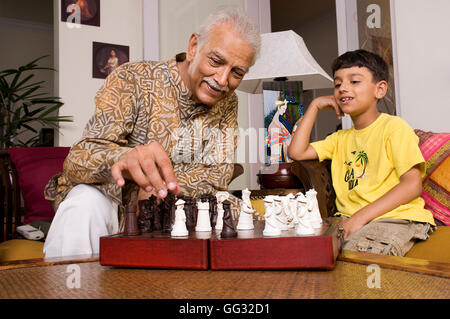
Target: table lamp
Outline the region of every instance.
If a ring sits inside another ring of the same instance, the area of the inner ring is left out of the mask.
[[[307,48],[301,36],[291,30],[286,31],[261,34],[261,49],[259,57],[244,78],[237,90],[249,93],[256,94],[263,93],[263,83],[274,81],[301,81],[303,90],[308,90],[333,87],[333,81],[329,75],[323,70],[313,57]],[[297,179],[290,171],[290,163],[279,163],[275,170],[273,165],[266,164],[258,174],[258,182],[262,188],[293,188],[300,183]]]
[[[333,81],[329,75],[324,71],[311,55],[304,42],[301,36],[291,30],[287,31],[267,33],[261,35],[261,48],[259,57],[244,78],[241,83],[238,89],[241,91],[255,94],[262,93],[262,83],[272,81],[281,78],[288,81],[302,81],[304,90],[324,88],[333,88]]]

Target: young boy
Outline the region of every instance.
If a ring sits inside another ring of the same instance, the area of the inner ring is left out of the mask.
[[[380,254],[403,256],[411,249],[417,239],[425,240],[435,227],[433,216],[429,211],[424,209],[424,202],[421,197],[422,181],[425,171],[424,159],[418,146],[418,138],[408,124],[401,118],[378,112],[377,103],[387,93],[389,72],[386,62],[378,55],[362,50],[344,53],[334,61],[332,69],[334,80],[334,96],[322,96],[312,101],[293,137],[288,152],[289,157],[296,160],[325,159],[332,159],[331,169],[334,189],[336,193],[337,214],[342,216],[341,227],[344,231],[344,244],[343,249],[363,251]],[[346,112],[352,119],[354,127],[336,132],[321,141],[309,143],[312,128],[319,110],[330,109],[335,111],[340,120]]]

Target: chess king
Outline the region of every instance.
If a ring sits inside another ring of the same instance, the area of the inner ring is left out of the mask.
[[[193,33],[188,40],[187,51],[167,61],[130,62],[121,65],[109,75],[95,97],[96,110],[88,123],[80,140],[73,145],[64,163],[64,170],[50,180],[45,190],[46,197],[52,204],[56,212],[44,246],[45,257],[52,257],[99,253],[99,237],[120,232],[121,228],[123,205],[133,204],[152,195],[162,199],[170,193],[196,197],[202,194],[214,194],[219,190],[226,190],[233,174],[233,160],[237,141],[234,137],[237,127],[238,100],[234,92],[249,69],[254,63],[260,48],[260,35],[257,27],[246,14],[237,9],[225,9],[210,16],[197,33]],[[219,131],[216,135],[198,141],[198,132]],[[233,204],[233,208],[239,209],[239,200],[231,195],[228,200]],[[185,143],[197,139],[192,143]]]
[[[237,229],[240,230],[249,230],[254,229],[253,217],[256,213],[256,210],[252,208],[250,197],[251,192],[246,188],[246,189],[242,190],[242,199],[241,208],[238,221]]]

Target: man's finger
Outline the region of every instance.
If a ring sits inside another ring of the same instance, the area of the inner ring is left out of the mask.
[[[163,154],[165,155],[157,155],[155,159],[156,163],[169,190],[176,194],[178,194],[180,190],[178,186],[178,184],[173,168],[172,163],[165,153]]]
[[[153,187],[158,197],[163,198],[167,197],[167,189],[166,184],[161,175],[157,164],[153,158],[146,157],[141,160],[140,165],[142,168],[150,183]]]
[[[111,169],[111,174],[116,183],[119,187],[123,187],[125,184],[125,180],[122,174],[122,166],[120,162],[118,162],[112,166]]]

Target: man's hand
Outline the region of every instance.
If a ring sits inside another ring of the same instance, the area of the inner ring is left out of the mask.
[[[123,156],[111,168],[111,173],[113,178],[119,187],[125,186],[125,179],[133,180],[137,184],[146,192],[155,192],[159,198],[166,198],[168,190],[175,194],[179,194],[180,188],[174,173],[171,161],[163,147],[157,142],[153,142],[149,144],[137,146],[134,149]]]

